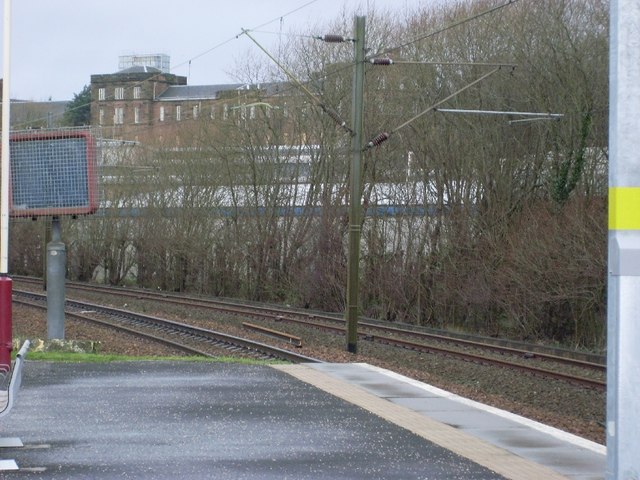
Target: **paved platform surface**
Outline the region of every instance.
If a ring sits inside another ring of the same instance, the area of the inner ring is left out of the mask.
[[[25,366],[22,388],[14,411],[0,422],[0,437],[20,436],[23,448],[0,448],[0,459],[15,459],[20,470],[0,474],[1,478],[84,479],[376,479],[536,479],[570,478],[581,480],[604,478],[604,456],[595,445],[551,431],[527,435],[540,430],[503,415],[482,418],[481,409],[424,385],[363,364],[317,364],[272,367],[225,364],[177,362],[129,362],[105,364],[73,364],[29,362]],[[555,452],[555,464],[544,465],[545,452]]]
[[[508,478],[521,479],[538,479],[569,478],[575,480],[600,480],[605,478],[606,450],[603,446],[525,418],[463,398],[445,391],[369,365],[361,364],[315,364],[308,368],[330,375],[330,379],[312,382],[321,388],[325,384],[333,382],[332,393],[345,398],[433,442],[504,475]],[[291,365],[292,374],[301,367]],[[302,380],[307,374],[302,373],[298,375]]]

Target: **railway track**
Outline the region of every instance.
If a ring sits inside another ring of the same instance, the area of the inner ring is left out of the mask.
[[[208,329],[200,328],[187,324],[157,317],[76,300],[67,300],[65,314],[74,319],[101,325],[167,345],[192,355],[212,357],[220,356],[221,350],[261,359],[279,359],[296,363],[311,362],[319,362],[320,360],[266,344]],[[46,295],[26,291],[14,290],[14,302],[34,308],[45,309]]]
[[[460,333],[455,333],[407,325],[399,326],[364,318],[359,324],[365,337],[381,332],[393,335],[405,335],[426,340],[451,343],[467,347],[476,347],[497,352],[501,354],[525,357],[529,359],[546,360],[605,372],[605,356],[595,354],[501,339],[497,339]],[[339,328],[344,326],[344,319],[335,315],[277,307],[260,305],[217,299],[194,297],[184,295],[138,289],[131,289],[74,282],[67,282],[66,287],[70,289],[101,294],[106,293],[139,300],[148,299],[178,305],[259,317],[279,321],[290,321],[295,320],[300,324],[306,324],[319,328],[323,328],[322,324],[333,325]],[[14,277],[15,280],[33,285],[41,285],[42,281],[31,277]]]
[[[500,345],[468,336],[464,337],[445,335],[441,332],[433,332],[380,324],[372,321],[362,321],[359,325],[360,330],[359,335],[363,340],[416,351],[448,356],[472,362],[517,370],[541,377],[557,379],[585,387],[604,390],[606,385],[601,377],[605,370],[604,359],[592,356],[559,354],[557,349],[526,348],[521,343]],[[282,323],[296,324],[305,328],[312,328],[336,334],[344,334],[344,320],[331,315],[265,306],[259,306],[213,299],[206,299],[152,291],[126,289],[118,287],[108,287],[69,282],[66,289],[87,293],[106,294],[143,301],[163,302],[186,307],[203,309]],[[582,372],[589,371],[594,374],[586,375],[563,371],[564,367]],[[33,284],[40,282],[34,279],[19,277],[17,281]],[[553,369],[532,365],[533,362],[545,362],[545,366],[552,365]]]

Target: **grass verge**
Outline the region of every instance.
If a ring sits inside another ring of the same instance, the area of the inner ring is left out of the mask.
[[[131,356],[112,354],[88,353],[58,352],[31,352],[26,355],[26,360],[33,361],[44,361],[74,363],[99,363],[120,362],[143,361],[171,361],[194,362],[223,363],[230,363],[252,365],[269,365],[286,363],[288,362],[258,360],[230,357],[176,356]]]

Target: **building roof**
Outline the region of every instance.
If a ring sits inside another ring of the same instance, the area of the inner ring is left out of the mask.
[[[154,67],[146,66],[133,66],[128,68],[121,70],[117,72],[118,74],[141,73],[162,73],[162,71]]]
[[[237,90],[243,90],[248,89],[248,85],[239,83],[237,84],[200,85],[191,86],[187,85],[176,85],[168,87],[157,99],[163,101],[188,100],[199,100],[214,99],[218,98],[221,92]]]
[[[37,102],[11,99],[11,103],[10,120],[12,127],[17,129],[46,127],[51,120],[50,126],[57,127],[61,123],[69,101],[59,101]]]

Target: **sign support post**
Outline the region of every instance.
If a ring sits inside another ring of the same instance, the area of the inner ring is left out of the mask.
[[[47,317],[48,339],[65,339],[65,317],[64,309],[65,305],[66,249],[65,245],[61,239],[61,228],[59,216],[52,217],[52,236],[51,241],[47,245],[47,269],[46,273],[47,281]]]

